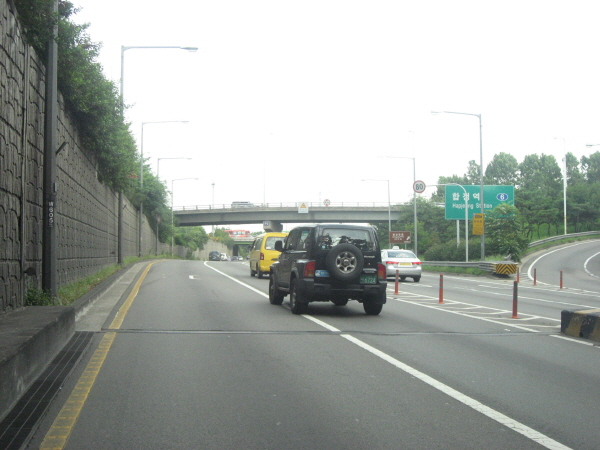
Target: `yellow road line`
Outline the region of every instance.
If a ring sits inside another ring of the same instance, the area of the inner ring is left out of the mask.
[[[41,445],[39,450],[63,450],[68,438],[78,418],[114,340],[116,336],[116,332],[108,332],[103,337],[72,392],[48,431]],[[128,297],[119,310],[110,326],[111,329],[120,329],[126,315],[139,290],[142,283],[151,267],[157,261],[148,265],[142,274]]]
[[[116,335],[116,332],[110,332],[104,336],[68,399],[57,416],[52,426],[46,435],[40,447],[40,450],[59,450],[63,449],[74,425],[83,407],[100,369],[104,361]]]
[[[132,291],[117,313],[110,326],[110,329],[120,329],[121,326],[125,317],[128,312],[130,307],[138,293],[142,283],[150,269],[156,262],[153,262],[147,266],[143,273],[135,285]]]

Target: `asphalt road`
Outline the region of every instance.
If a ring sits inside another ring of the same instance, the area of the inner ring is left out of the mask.
[[[560,336],[560,310],[600,306],[598,283],[591,274],[579,276],[577,261],[598,253],[599,241],[591,241],[572,250],[551,253],[535,263],[539,274],[544,266],[556,268],[559,261],[569,261],[573,270],[585,288],[575,288],[575,280],[562,289],[542,278],[536,285],[524,275],[518,286],[518,319],[512,318],[514,280],[487,277],[445,276],[443,302],[439,304],[439,275],[425,274],[420,283],[402,282],[397,295],[391,282],[387,302],[380,316],[367,316],[357,301],[340,308],[328,303],[311,304],[305,316],[292,315],[287,299],[281,307],[268,304],[268,279],[251,278],[246,262],[167,261],[154,263],[140,279],[139,292],[133,282],[109,314],[89,312],[104,322],[94,340],[94,347],[67,382],[28,448],[107,449],[537,449],[547,448],[600,449],[600,390],[600,347],[579,339]],[[586,265],[593,270],[598,258],[594,256]],[[68,438],[57,448],[56,435]],[[93,328],[89,319],[81,323]]]
[[[568,287],[595,292],[600,291],[600,240],[578,242],[558,247],[547,251],[534,258],[528,273],[528,277],[533,278],[533,272],[535,268],[537,281],[543,284],[554,286],[560,285],[560,272],[563,272],[563,288]]]

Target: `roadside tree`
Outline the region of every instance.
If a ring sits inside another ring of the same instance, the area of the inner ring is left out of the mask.
[[[488,165],[485,171],[485,183],[491,185],[512,185],[516,186],[520,184],[519,175],[519,164],[516,158],[512,155],[501,152],[503,153],[496,154]]]
[[[523,224],[523,219],[516,207],[508,204],[500,204],[487,214],[485,218],[486,222],[486,242],[488,253],[495,254],[505,255],[516,262],[520,262],[522,253],[527,247],[529,240],[522,234]]]

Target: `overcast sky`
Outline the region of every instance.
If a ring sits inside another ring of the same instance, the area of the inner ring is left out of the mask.
[[[88,22],[92,40],[103,44],[100,61],[109,80],[120,81],[121,46],[198,46],[196,53],[170,49],[132,49],[125,52],[124,90],[129,119],[139,144],[141,122],[186,120],[189,124],[148,124],[144,126],[144,151],[155,171],[158,158],[189,157],[193,160],[160,160],[160,176],[171,189],[172,179],[199,178],[174,183],[174,206],[212,204],[229,204],[233,201],[268,202],[387,202],[387,182],[361,179],[390,180],[391,202],[406,202],[412,197],[413,160],[388,157],[416,158],[416,178],[433,185],[439,176],[464,175],[469,160],[479,161],[479,122],[476,116],[446,114],[432,115],[431,110],[482,114],[484,167],[499,151],[513,154],[520,163],[526,154],[547,153],[561,159],[565,148],[579,157],[600,149],[584,147],[586,143],[600,144],[600,1],[577,1],[462,1],[244,0],[215,1],[195,0],[72,0],[81,10],[73,19],[79,23]]]

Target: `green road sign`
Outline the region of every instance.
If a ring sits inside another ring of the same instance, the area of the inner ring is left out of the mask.
[[[465,220],[465,192],[460,186],[452,185],[445,185],[445,219],[450,220]],[[496,185],[490,186],[484,185],[484,211],[489,211],[500,204],[507,203],[514,206],[514,186],[510,185]],[[463,185],[466,191],[468,210],[468,217],[471,221],[474,213],[481,213],[480,190],[480,185]]]

